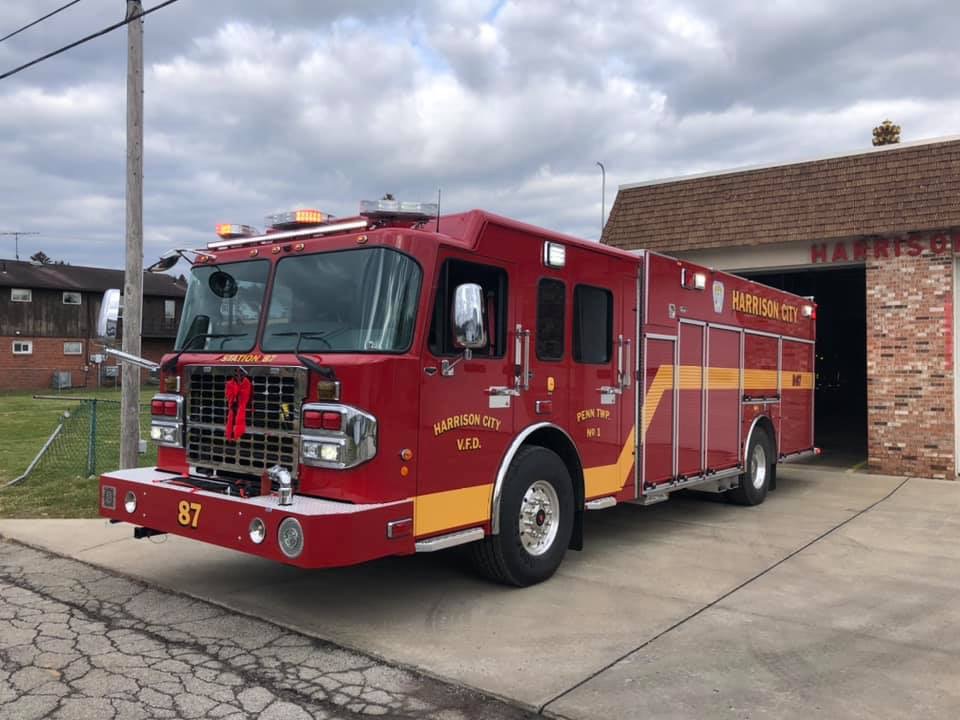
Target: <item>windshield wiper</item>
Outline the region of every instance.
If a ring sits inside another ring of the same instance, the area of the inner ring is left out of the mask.
[[[300,350],[300,346],[303,339],[308,339],[320,340],[326,344],[329,348],[333,347],[325,337],[328,333],[310,332],[301,332],[292,331],[288,332],[271,333],[275,337],[291,337],[296,336],[297,340],[293,351],[298,360],[306,367],[331,381],[336,379],[335,373],[331,367],[318,364],[316,361],[301,354]]]
[[[189,349],[193,346],[198,339],[208,340],[209,339],[219,339],[224,340],[228,339],[246,337],[249,333],[201,333],[192,336],[186,341],[181,349],[169,360],[163,364],[161,369],[167,372],[174,370],[180,357]]]

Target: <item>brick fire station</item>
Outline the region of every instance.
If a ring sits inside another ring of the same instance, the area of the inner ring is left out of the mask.
[[[960,137],[886,146],[812,161],[732,170],[621,186],[602,237],[605,243],[625,249],[643,248],[689,259],[816,299],[818,306],[816,389],[816,439],[826,462],[842,466],[865,466],[876,472],[956,479],[960,432],[956,409],[960,391],[953,372],[959,321],[954,299],[960,278],[956,248],[960,240]]]

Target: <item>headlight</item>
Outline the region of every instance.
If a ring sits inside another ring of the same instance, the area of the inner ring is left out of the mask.
[[[180,428],[179,424],[174,424],[152,423],[150,430],[150,435],[152,440],[160,445],[180,446]]]
[[[251,522],[249,528],[249,536],[251,541],[255,544],[260,544],[264,541],[266,534],[266,527],[264,522],[259,518],[254,518]]]
[[[302,446],[303,456],[305,460],[317,460],[330,463],[335,463],[340,461],[340,445],[336,443],[324,442],[316,440],[309,440],[305,439]]]
[[[301,419],[313,414],[321,419],[326,415],[335,415],[339,417],[338,429],[324,427],[322,423],[318,425],[305,423],[302,428],[301,457],[303,463],[311,466],[338,469],[352,468],[373,458],[377,451],[377,421],[375,417],[356,408],[347,405],[322,403],[309,403],[302,406]]]
[[[293,559],[299,557],[303,550],[304,546],[304,537],[302,528],[298,520],[292,517],[287,517],[280,524],[278,531],[278,543],[283,554],[287,557]]]
[[[125,495],[124,506],[126,511],[131,514],[135,512],[137,507],[137,500],[136,495],[134,491],[128,491]]]

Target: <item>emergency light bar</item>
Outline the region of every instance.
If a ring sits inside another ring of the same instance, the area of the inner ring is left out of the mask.
[[[295,210],[268,215],[266,218],[266,223],[268,227],[285,229],[292,228],[303,225],[319,225],[329,223],[333,216],[318,210],[308,209]]]
[[[360,201],[360,216],[388,218],[389,217],[399,217],[414,220],[424,220],[436,217],[439,211],[438,203],[404,202],[393,200],[378,200],[376,201]]]
[[[253,227],[248,225],[228,223],[221,223],[216,225],[216,234],[223,239],[229,239],[241,237],[252,237],[259,234],[257,230]]]
[[[354,220],[340,223],[305,227],[299,229],[270,233],[253,237],[246,237],[212,242],[207,244],[207,249],[223,249],[247,245],[273,243],[283,240],[294,238],[328,234],[330,233],[366,229],[370,224],[365,220]]]

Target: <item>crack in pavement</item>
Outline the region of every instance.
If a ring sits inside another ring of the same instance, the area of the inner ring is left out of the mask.
[[[661,638],[707,611],[737,592],[753,583],[778,567],[892,497],[898,491],[909,481],[911,477],[906,477],[884,496],[821,533],[817,536],[785,556],[681,619],[605,665],[549,700],[538,708],[538,714],[543,714],[550,705],[568,695],[600,675]]]
[[[143,718],[233,720],[258,717],[266,720],[375,717],[456,720],[478,717],[509,720],[532,717],[530,713],[472,690],[464,689],[280,627],[264,620],[249,617],[69,559],[0,539],[0,720],[39,718],[96,718],[123,720]]]

